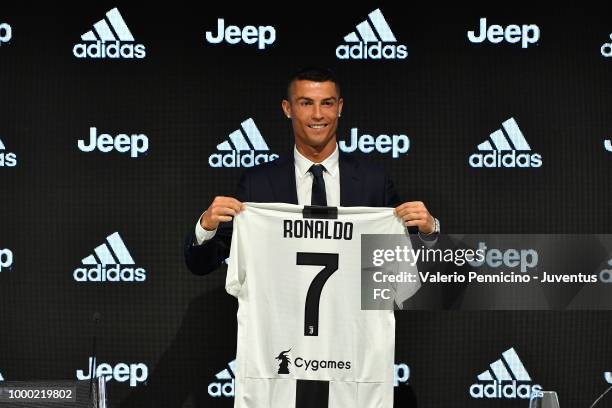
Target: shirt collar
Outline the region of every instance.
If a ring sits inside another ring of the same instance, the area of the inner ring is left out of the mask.
[[[300,153],[294,144],[294,160],[295,166],[299,173],[299,176],[302,177],[309,173],[310,167],[315,163],[311,161],[305,157]],[[328,172],[332,177],[336,177],[338,173],[339,163],[339,157],[338,146],[336,143],[336,147],[333,153],[320,163],[325,167],[326,172]]]

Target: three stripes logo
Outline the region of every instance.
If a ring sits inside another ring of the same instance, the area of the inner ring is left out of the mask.
[[[82,263],[85,267],[76,268],[73,275],[76,282],[143,282],[146,278],[146,271],[142,268],[137,268],[127,265],[136,265],[124,242],[117,231],[107,237],[105,242],[94,249],[94,253],[82,259]]]
[[[16,166],[17,162],[17,159],[15,153],[5,152],[6,147],[5,146],[1,139],[0,142],[0,167],[12,167]]]
[[[528,399],[533,391],[541,391],[542,387],[534,383],[513,347],[502,353],[502,358],[490,364],[490,369],[483,372],[477,376],[479,382],[471,385],[470,390],[470,395],[474,398],[480,399],[484,398],[491,399]]]
[[[269,148],[252,118],[249,118],[241,123],[241,128],[236,130],[229,135],[229,139],[217,145],[218,153],[214,153],[209,156],[209,165],[216,168],[223,167],[233,168],[236,167],[252,167],[261,163],[271,161],[279,157],[277,154],[269,154]]]
[[[408,54],[406,45],[400,44],[396,44],[397,40],[380,9],[377,9],[368,14],[369,20],[367,19],[357,25],[355,30],[344,37],[345,44],[338,46],[336,50],[336,55],[338,59],[372,59],[376,60],[385,59],[405,59]]]
[[[228,363],[228,367],[221,371],[216,374],[215,378],[220,381],[215,381],[211,382],[208,386],[208,392],[210,396],[215,397],[234,397],[234,381],[235,375],[236,359]]]
[[[469,166],[476,168],[512,168],[516,167],[523,168],[538,168],[542,166],[542,155],[535,153],[531,153],[531,149],[514,118],[511,118],[502,123],[502,128],[490,134],[490,138],[477,146],[479,153],[472,154],[469,158]]]
[[[123,58],[128,59],[139,58],[144,58],[146,54],[145,46],[141,44],[136,44],[133,35],[116,7],[106,13],[106,18],[97,22],[93,25],[93,29],[80,36],[83,43],[77,43],[73,48],[73,53],[76,58],[111,58],[116,59]]]

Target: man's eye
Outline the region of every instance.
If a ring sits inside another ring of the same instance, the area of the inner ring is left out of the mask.
[[[304,105],[309,105],[312,103],[309,101],[303,101],[302,100],[301,105],[306,106]]]

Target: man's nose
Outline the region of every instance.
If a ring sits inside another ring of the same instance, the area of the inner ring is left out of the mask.
[[[313,114],[313,118],[317,119],[321,119],[323,118],[321,108],[322,107],[318,104],[314,104]]]

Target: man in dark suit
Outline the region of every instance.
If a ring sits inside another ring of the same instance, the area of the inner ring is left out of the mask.
[[[243,202],[278,202],[305,205],[395,207],[395,215],[403,219],[406,226],[418,229],[419,235],[425,242],[435,240],[439,231],[439,223],[420,201],[402,203],[390,179],[381,168],[365,161],[360,161],[338,151],[336,131],[343,104],[337,79],[332,71],[319,68],[307,68],[296,73],[290,80],[286,99],[282,101],[282,108],[286,116],[292,121],[295,143],[293,154],[255,167],[243,173],[235,197],[217,196],[199,219],[194,230],[187,237],[185,247],[185,257],[187,265],[192,272],[200,275],[209,273],[215,269],[228,257],[231,241],[233,216],[239,213],[243,207]]]

